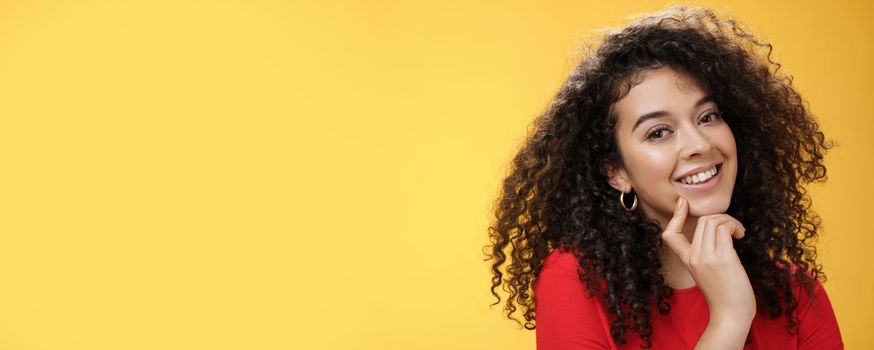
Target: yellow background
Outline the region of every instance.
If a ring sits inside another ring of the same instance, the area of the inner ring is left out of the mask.
[[[464,2],[460,1],[12,1],[0,1],[0,349],[534,349],[534,335],[490,309],[489,276],[482,254],[491,207],[507,164],[535,115],[541,112],[578,58],[580,43],[596,28],[623,24],[627,15],[663,8],[665,1]],[[830,280],[826,285],[849,349],[874,343],[866,321],[874,309],[874,280],[869,265],[872,250],[870,158],[874,145],[872,114],[872,6],[861,2],[785,2],[740,1],[707,3],[734,15],[775,45],[776,54],[830,137],[841,145],[828,156],[830,182],[812,188],[816,207],[825,221],[819,252]]]

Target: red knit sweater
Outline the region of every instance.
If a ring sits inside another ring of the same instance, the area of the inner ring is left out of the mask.
[[[536,340],[538,350],[627,349],[639,349],[642,342],[637,332],[628,331],[624,334],[627,342],[621,346],[611,339],[606,303],[602,298],[590,298],[585,296],[585,284],[578,279],[577,270],[578,262],[575,256],[569,252],[556,249],[546,258],[535,288],[536,312]],[[746,345],[743,349],[844,349],[837,321],[824,287],[817,281],[815,285],[815,297],[810,299],[804,289],[797,285],[793,285],[793,291],[798,299],[797,315],[800,322],[798,332],[793,336],[787,332],[785,315],[774,319],[760,313],[754,319],[751,326],[752,342]],[[653,328],[651,349],[693,349],[708,324],[708,309],[703,294],[696,285],[690,288],[674,290],[674,296],[667,301],[671,304],[671,312],[666,316],[653,311],[650,322]]]

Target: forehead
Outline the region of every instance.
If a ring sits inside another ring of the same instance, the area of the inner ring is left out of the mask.
[[[655,111],[664,111],[670,114],[682,114],[692,108],[698,100],[707,94],[693,77],[666,66],[645,71],[630,81],[631,87],[626,94],[614,104],[613,109],[620,127],[629,127],[638,116]]]

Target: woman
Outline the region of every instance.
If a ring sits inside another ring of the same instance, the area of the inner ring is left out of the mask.
[[[534,130],[513,161],[495,210],[497,219],[489,229],[492,244],[486,250],[492,262],[492,292],[500,303],[497,287],[510,293],[503,310],[513,320],[518,310],[527,329],[536,329],[538,349],[615,349],[619,348],[694,349],[834,349],[843,347],[834,313],[821,282],[826,278],[816,260],[815,242],[820,220],[810,208],[804,185],[827,178],[822,156],[831,147],[791,83],[791,77],[778,72],[780,65],[770,58],[771,47],[736,24],[701,8],[673,7],[664,12],[644,17],[624,28],[606,33],[600,45],[574,70],[548,110],[534,122]]]

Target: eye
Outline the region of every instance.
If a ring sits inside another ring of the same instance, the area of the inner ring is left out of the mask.
[[[717,112],[710,112],[703,116],[700,120],[702,122],[707,123],[715,120],[716,119],[720,118],[722,116]]]
[[[668,135],[667,134],[668,128],[662,125],[663,126],[658,126],[651,130],[646,136],[646,138],[651,140],[655,140],[663,138]]]

